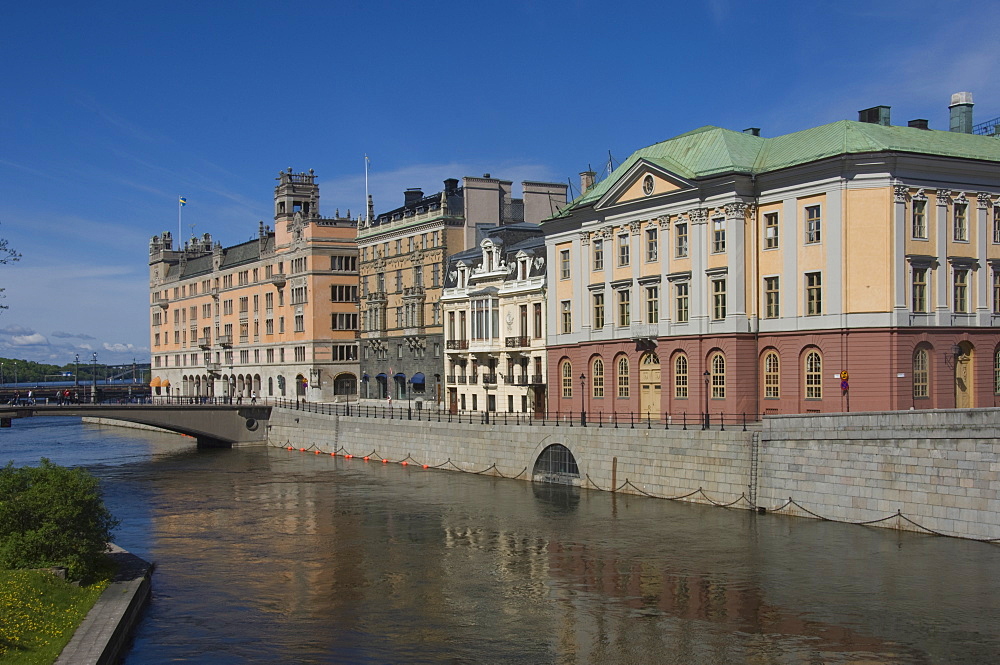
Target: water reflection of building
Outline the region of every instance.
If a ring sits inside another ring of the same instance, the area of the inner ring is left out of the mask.
[[[152,380],[154,395],[195,396],[257,395],[330,401],[356,394],[358,370],[356,333],[358,326],[357,250],[355,240],[357,222],[348,216],[320,217],[319,187],[312,172],[295,174],[280,171],[275,192],[274,231],[260,223],[256,239],[226,248],[213,241],[210,234],[192,238],[182,247],[174,248],[170,231],[154,237],[150,243],[150,281]]]

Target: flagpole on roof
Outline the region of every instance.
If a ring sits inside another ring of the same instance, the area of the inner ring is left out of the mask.
[[[183,206],[184,198],[180,196],[178,198],[178,226],[177,249],[179,250],[181,249],[182,237],[182,222],[181,224],[182,215],[181,210]]]
[[[369,191],[369,184],[368,180],[370,160],[366,153],[364,156],[365,162],[365,200],[366,220],[366,224],[371,224],[371,216],[368,205]]]

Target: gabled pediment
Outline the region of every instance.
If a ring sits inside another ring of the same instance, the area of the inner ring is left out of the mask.
[[[694,189],[694,185],[685,179],[669,171],[658,165],[644,159],[640,159],[613,184],[595,205],[598,209],[646,199],[654,199],[663,195],[685,190]]]

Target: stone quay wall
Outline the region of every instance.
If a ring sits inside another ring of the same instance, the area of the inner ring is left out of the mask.
[[[577,462],[583,487],[723,504],[857,523],[879,520],[878,526],[933,532],[973,539],[1000,539],[1000,409],[951,410],[774,416],[746,432],[739,427],[726,431],[603,427],[477,424],[333,416],[275,408],[270,422],[269,443],[409,463],[531,480],[536,459],[547,446],[559,443],[569,449]]]
[[[865,522],[900,514],[882,526],[931,531],[970,539],[1000,539],[1000,409],[932,410],[813,415],[792,415],[765,419],[760,446],[758,504],[771,507],[791,500],[807,510],[838,521]]]

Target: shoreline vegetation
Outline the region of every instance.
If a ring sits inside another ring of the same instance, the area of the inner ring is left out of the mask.
[[[47,665],[54,663],[77,629],[110,583],[111,571],[100,580],[84,585],[64,580],[47,570],[18,570],[0,569],[0,660],[0,664]]]
[[[97,478],[82,468],[66,468],[43,457],[37,466],[14,467],[12,462],[0,468],[0,663],[49,664],[55,661],[114,577],[118,565],[109,553],[111,534],[119,523],[105,507]]]

